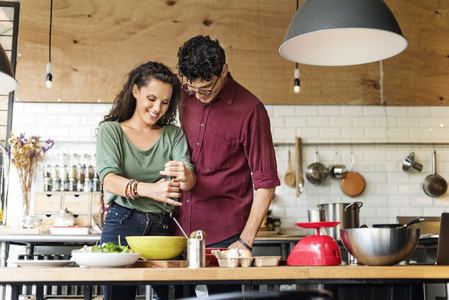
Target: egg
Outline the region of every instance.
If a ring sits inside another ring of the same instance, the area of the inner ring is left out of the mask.
[[[227,250],[227,258],[238,258],[239,256],[239,254],[238,249],[234,248],[230,248],[232,249]]]
[[[239,252],[240,257],[243,258],[252,257],[252,254],[250,250],[246,249],[240,249]]]

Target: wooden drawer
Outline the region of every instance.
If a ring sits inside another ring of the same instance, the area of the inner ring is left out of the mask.
[[[71,194],[64,194],[62,203],[62,207],[66,207],[68,211],[75,215],[78,214],[90,214],[91,209],[90,204],[90,197],[91,197],[90,193],[75,193]]]
[[[34,213],[38,215],[43,214],[57,214],[59,209],[61,208],[61,206],[62,194],[58,193],[45,193],[37,192],[36,194],[35,192],[34,207]]]
[[[91,225],[91,219],[90,214],[80,214],[75,216],[75,221],[74,225],[84,226],[88,226]]]
[[[93,192],[92,195],[92,214],[97,213],[99,213],[101,207],[100,198],[100,192]]]

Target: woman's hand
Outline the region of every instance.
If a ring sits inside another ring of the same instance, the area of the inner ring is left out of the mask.
[[[180,188],[181,183],[171,180],[169,181],[164,178],[154,183],[150,183],[138,182],[138,188],[139,194],[143,197],[147,197],[155,200],[160,202],[164,202],[176,206],[182,206],[181,203],[172,199],[174,198],[176,199],[181,197]]]
[[[180,161],[170,161],[165,164],[164,170],[159,172],[162,175],[172,177],[172,181],[180,183],[180,189],[185,191],[189,190],[193,187],[196,182],[196,177],[194,173],[190,169],[186,167],[184,163]]]

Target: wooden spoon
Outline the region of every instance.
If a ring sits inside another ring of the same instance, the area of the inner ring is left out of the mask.
[[[287,171],[285,175],[284,180],[286,185],[293,186],[295,183],[295,175],[292,170],[291,163],[291,153],[289,149],[288,154],[288,166]]]

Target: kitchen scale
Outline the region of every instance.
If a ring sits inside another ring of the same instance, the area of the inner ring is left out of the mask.
[[[297,226],[308,229],[316,229],[316,235],[311,235],[301,239],[296,245],[290,254],[287,260],[287,265],[341,265],[341,255],[339,246],[335,239],[327,235],[320,235],[320,228],[327,228],[334,227],[340,224],[340,222],[320,221],[322,222],[313,222],[295,223]]]

